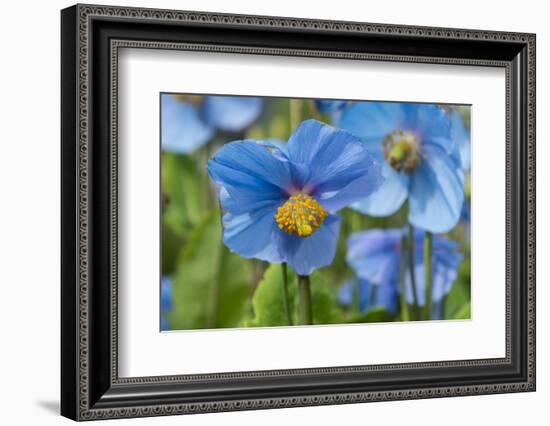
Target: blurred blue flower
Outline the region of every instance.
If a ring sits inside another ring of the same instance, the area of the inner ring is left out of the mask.
[[[402,242],[406,229],[374,229],[353,234],[349,238],[347,242],[347,260],[361,280],[365,280],[374,285],[391,288],[396,292],[400,292],[400,265],[402,253]],[[462,256],[459,252],[459,243],[435,234],[432,241],[432,301],[436,306],[450,290],[457,277],[459,264],[462,260]],[[425,306],[424,252],[423,247],[425,235],[425,231],[416,228],[414,235],[414,271],[418,302],[420,306]],[[405,285],[407,301],[411,305],[414,301],[410,275],[410,269],[406,261],[405,266]]]
[[[471,157],[470,134],[469,130],[466,127],[462,116],[460,112],[456,110],[450,112],[451,130],[451,135],[456,145],[462,170],[467,171],[470,169]]]
[[[346,306],[351,306],[357,298],[359,305],[359,310],[366,313],[370,308],[380,307],[384,308],[389,312],[393,314],[397,313],[398,309],[398,299],[399,295],[398,288],[393,285],[373,285],[368,280],[362,279],[351,279],[342,285],[339,292],[339,299],[342,304]]]
[[[349,101],[341,100],[315,100],[315,104],[318,111],[324,114],[331,114],[339,112],[346,108],[350,103]]]
[[[365,102],[356,102],[345,110],[339,120],[338,125],[361,139],[375,158],[382,164],[382,171],[385,181],[380,190],[352,205],[360,212],[374,216],[388,216],[396,212],[408,198],[409,204],[409,222],[420,228],[439,233],[449,231],[459,220],[464,198],[463,183],[464,178],[454,139],[451,136],[451,125],[450,120],[443,110],[434,105],[420,104]]]
[[[161,143],[164,151],[182,154],[191,153],[209,141],[217,130],[232,132],[241,132],[260,116],[263,103],[261,98],[251,97],[223,96],[199,96],[163,94],[161,98]]]
[[[470,202],[467,200],[465,200],[461,213],[461,221],[462,221],[469,224],[471,219],[471,211]]]
[[[471,238],[471,236],[470,238],[471,230],[471,205],[469,200],[465,200],[461,214],[461,220],[460,220],[464,230],[464,237],[469,246]]]
[[[212,179],[220,185],[220,200],[225,213],[223,217],[223,241],[230,249],[246,258],[254,258],[273,263],[287,262],[300,275],[309,275],[313,270],[330,264],[334,258],[340,226],[340,218],[333,213],[366,196],[378,188],[382,180],[379,166],[368,152],[365,146],[348,132],[339,130],[315,120],[308,120],[301,123],[291,136],[287,144],[270,141],[237,141],[224,145],[208,164],[208,170]]]
[[[170,330],[170,325],[167,318],[167,313],[173,309],[173,289],[171,277],[166,276],[161,277],[161,293],[160,297],[161,303],[161,331]]]

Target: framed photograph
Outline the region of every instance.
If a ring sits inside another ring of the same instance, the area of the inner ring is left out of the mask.
[[[62,97],[62,306],[61,413],[75,420],[150,416],[529,391],[535,391],[535,35],[515,33],[85,5],[77,5],[61,11]]]

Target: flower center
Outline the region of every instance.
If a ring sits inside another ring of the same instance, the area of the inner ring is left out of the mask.
[[[180,102],[187,102],[197,106],[201,104],[203,100],[203,96],[199,95],[192,95],[178,94],[176,95],[175,96],[176,100]]]
[[[328,214],[325,208],[309,195],[298,193],[290,197],[283,205],[278,208],[275,218],[279,228],[290,234],[295,234],[301,237],[307,237],[312,235],[321,225]]]
[[[417,137],[411,132],[398,130],[387,134],[383,141],[383,149],[385,158],[394,169],[399,172],[403,171],[410,176],[420,162],[419,147]]]

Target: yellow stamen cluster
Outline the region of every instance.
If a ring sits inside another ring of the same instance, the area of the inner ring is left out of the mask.
[[[416,136],[411,132],[398,130],[388,133],[383,141],[383,147],[384,155],[389,164],[398,172],[403,172],[409,175],[412,174],[420,162],[419,144]]]
[[[299,193],[290,197],[282,206],[278,208],[275,218],[279,228],[290,234],[295,234],[301,237],[309,237],[319,228],[328,214],[324,207],[309,195]]]
[[[203,96],[199,95],[194,95],[176,94],[175,97],[177,101],[182,102],[187,102],[198,106],[199,105],[203,102]]]

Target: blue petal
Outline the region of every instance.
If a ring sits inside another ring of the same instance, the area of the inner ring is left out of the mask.
[[[354,295],[357,284],[357,280],[352,279],[345,282],[341,287],[338,293],[338,298],[341,304],[345,306],[349,306],[353,304]]]
[[[263,146],[253,141],[239,141],[224,145],[212,160],[208,161],[208,172],[213,180],[224,187],[235,202],[240,203],[255,203],[259,201],[272,200],[277,203],[288,195],[287,189],[291,187],[290,172],[288,162],[280,160],[273,155]]]
[[[459,243],[449,240],[439,236],[435,236],[433,240],[433,271],[432,300],[436,302],[440,301],[451,289],[452,285],[458,276],[458,269],[463,257],[459,252]]]
[[[167,276],[163,276],[161,279],[161,312],[164,313],[173,309],[173,290],[171,278]]]
[[[369,309],[377,304],[373,297],[373,295],[377,290],[380,286],[374,285],[369,282],[369,281],[359,278],[356,287],[356,292],[358,293],[359,301],[359,308],[361,312],[367,312]]]
[[[344,111],[338,122],[340,127],[349,131],[364,142],[372,155],[374,155],[379,161],[383,161],[383,149],[382,142],[386,135],[392,131],[398,130],[400,125],[404,118],[404,112],[400,104],[387,102],[357,102]]]
[[[453,284],[458,276],[458,272],[457,267],[449,267],[439,262],[434,262],[433,272],[432,273],[433,277],[432,288],[432,302],[438,302],[442,300],[444,296],[449,293]]]
[[[365,194],[371,194],[371,196],[380,191],[381,186],[383,183],[383,178],[378,164],[374,164],[364,175],[352,181],[342,188],[337,191],[325,192],[318,195],[318,198],[322,205],[330,212],[335,212],[346,206],[353,206],[354,202]]]
[[[170,330],[170,325],[167,318],[167,313],[173,309],[173,288],[171,278],[168,276],[163,276],[161,279],[161,288],[160,303],[161,331]]]
[[[457,148],[462,169],[466,171],[470,169],[471,150],[470,139],[470,134],[464,123],[464,121],[459,111],[452,112],[450,117],[451,121],[451,134]]]
[[[351,205],[351,207],[363,213],[371,216],[382,217],[388,216],[396,212],[403,204],[407,198],[409,191],[409,185],[410,179],[406,174],[395,171],[388,163],[384,161],[381,168],[383,182],[378,190],[365,198]]]
[[[409,222],[413,225],[432,232],[441,233],[446,232],[453,228],[460,218],[464,196],[461,171],[456,168],[456,164],[446,153],[436,146],[426,146],[424,150],[426,157],[412,175],[411,190],[409,200]]]
[[[425,286],[424,264],[415,255],[415,266],[414,270],[415,278],[415,284],[417,300],[419,306],[425,306],[426,295]],[[413,290],[410,274],[410,268],[407,267],[407,272],[405,278],[406,298],[408,303],[412,305],[415,302],[413,294]]]
[[[367,195],[377,189],[381,182],[381,177],[378,166],[364,146],[348,132],[337,129],[315,120],[305,120],[292,134],[286,147],[290,164],[293,184],[296,189],[317,197],[330,212],[334,212]]]
[[[341,304],[345,306],[350,306],[354,304],[354,300],[358,300],[358,307],[361,312],[367,312],[372,308],[381,307],[392,313],[396,313],[398,309],[398,300],[399,294],[395,285],[375,285],[364,279],[351,279],[343,284],[338,293],[338,297]]]
[[[433,145],[440,148],[450,155],[455,151],[455,145],[451,135],[451,124],[449,119],[442,108],[432,104],[411,104],[401,104],[405,114],[405,118],[401,126],[401,130],[406,130],[414,132],[420,140],[420,145]]]
[[[329,215],[315,233],[308,237],[304,238],[279,230],[279,244],[280,251],[288,264],[299,275],[310,275],[314,270],[331,264],[335,255],[341,220],[338,216]]]
[[[431,319],[436,320],[442,320],[443,318],[443,314],[444,302],[445,301],[441,300],[438,302],[434,303],[432,308]]]
[[[294,130],[288,141],[287,146],[290,160],[295,163],[304,163],[309,164],[322,145],[326,138],[330,138],[334,133],[338,132],[338,130],[319,121],[312,119],[301,122],[298,128]]]
[[[214,130],[200,119],[198,111],[192,104],[178,100],[174,95],[163,94],[161,98],[161,143],[163,151],[171,152],[181,154],[191,153],[206,143],[212,137]]]
[[[432,301],[434,304],[442,301],[443,297],[449,293],[453,284],[457,277],[459,264],[462,260],[462,256],[458,251],[459,247],[458,243],[446,239],[435,234],[433,238],[432,257]],[[424,306],[426,301],[423,246],[425,233],[422,231],[419,233],[415,234],[415,266],[414,268],[418,302],[420,306]],[[412,304],[414,302],[411,282],[409,273],[407,273],[406,280],[406,294],[408,303]]]
[[[333,212],[367,196],[379,188],[382,182],[382,177],[379,165],[369,153],[364,145],[348,132],[335,130],[324,134],[319,143],[317,151],[311,160],[309,180],[304,183],[304,190],[320,199],[322,203],[329,211]]]
[[[315,105],[320,112],[324,114],[331,114],[343,110],[349,103],[349,101],[339,100],[315,100]]]
[[[161,323],[160,325],[161,331],[167,331],[171,330],[171,328],[168,320],[166,316],[167,315],[161,315]]]
[[[207,123],[216,128],[227,131],[236,132],[242,131],[249,126],[258,118],[262,110],[263,102],[261,98],[251,97],[225,96],[205,96],[202,112],[202,116]]]
[[[219,196],[220,202],[222,209],[236,216],[270,208],[272,209],[284,202],[282,198],[277,197],[271,198],[262,198],[259,194],[247,196],[245,200],[241,197],[238,201],[231,197],[224,186],[220,187]],[[240,192],[238,195],[242,195]]]
[[[270,139],[257,141],[257,143],[267,148],[271,153],[273,155],[277,158],[284,161],[289,161],[289,154],[287,148],[287,144],[279,139],[274,138]]]
[[[454,268],[449,267],[437,262],[434,258],[432,265],[432,303],[438,303],[442,301],[444,296],[448,294],[451,289],[453,284],[457,277],[457,269],[458,265]],[[423,261],[415,261],[415,283],[417,291],[417,298],[419,306],[425,306],[426,299],[424,266]],[[406,280],[406,294],[408,303],[413,305],[414,301],[411,282],[409,273],[407,273]]]
[[[347,242],[348,251],[347,256],[347,261],[353,268],[359,277],[378,285],[394,285],[399,276],[399,266],[402,234],[402,230],[398,229],[385,230],[377,229],[356,233],[351,235]]]
[[[398,309],[398,300],[399,296],[398,287],[398,282],[394,281],[386,285],[373,285],[372,290],[374,294],[374,298],[370,303],[370,307],[383,307],[388,311],[393,314],[397,313]]]
[[[267,208],[252,213],[235,216],[227,212],[223,218],[223,239],[226,246],[243,257],[260,259],[272,263],[279,263],[283,261],[278,248],[276,234],[281,232],[277,226],[274,217],[276,210]]]
[[[463,204],[463,207],[461,213],[461,219],[464,223],[469,225],[471,220],[471,211],[470,202],[466,200],[465,200]]]

